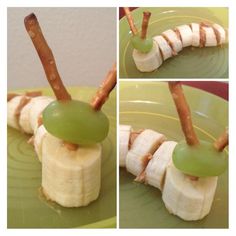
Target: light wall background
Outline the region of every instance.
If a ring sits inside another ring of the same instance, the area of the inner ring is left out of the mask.
[[[105,76],[109,69],[116,60],[116,8],[8,8],[8,90],[24,88],[28,88],[47,87],[48,85],[41,63],[30,39],[24,27],[24,17],[32,12],[35,13],[41,26],[42,30],[47,41],[54,54],[60,75],[67,86],[98,86]]]

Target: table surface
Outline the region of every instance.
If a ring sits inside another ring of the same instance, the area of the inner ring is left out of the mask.
[[[228,101],[228,83],[215,81],[185,81],[181,82],[185,85],[186,85],[201,89],[207,92],[211,93],[220,97]]]
[[[121,19],[125,14],[122,6],[121,8],[120,6],[119,11],[119,19]],[[139,7],[129,7],[130,11],[134,10],[135,9]]]

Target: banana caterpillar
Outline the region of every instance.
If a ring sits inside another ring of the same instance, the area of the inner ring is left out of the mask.
[[[174,29],[169,29],[163,32],[159,35],[153,37],[153,47],[148,53],[144,53],[140,52],[136,49],[133,50],[133,59],[138,70],[142,72],[150,72],[155,70],[160,67],[165,60],[172,57],[177,55],[185,47],[190,47],[188,46],[197,47],[207,47],[220,46],[227,42],[227,33],[225,29],[220,25],[215,23],[211,24],[201,23],[192,23],[178,26]]]
[[[33,136],[30,141],[33,145],[40,162],[42,162],[42,189],[47,198],[65,207],[74,207],[85,206],[98,198],[100,190],[101,180],[101,146],[99,143],[89,146],[76,148],[48,133],[44,127],[41,120],[41,115],[43,111],[54,99],[50,97],[43,96],[39,93],[27,93],[23,95],[15,94],[8,94],[7,113],[7,124],[11,127]]]
[[[218,177],[212,177],[193,179],[189,178],[175,167],[172,162],[172,154],[177,143],[173,141],[167,141],[164,135],[152,130],[147,129],[136,132],[132,131],[131,125],[120,125],[119,130],[120,143],[119,148],[119,161],[120,167],[126,167],[127,171],[136,176],[135,181],[146,183],[159,189],[162,191],[162,198],[165,205],[169,212],[187,221],[193,221],[202,219],[209,214],[214,198]]]

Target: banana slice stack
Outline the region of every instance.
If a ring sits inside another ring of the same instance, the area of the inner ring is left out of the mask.
[[[135,181],[144,182],[157,188],[162,191],[162,198],[166,207],[170,213],[176,215],[184,220],[189,221],[199,220],[205,217],[210,211],[216,190],[218,177],[197,178],[197,180],[191,179],[173,166],[172,159],[172,154],[177,143],[173,141],[167,141],[164,135],[149,129],[144,130],[133,138],[133,132],[131,126],[120,125],[119,136],[120,134],[120,144],[119,148],[120,154],[120,167],[126,167],[127,171],[136,176]]]
[[[100,191],[101,171],[101,145],[97,144],[79,148],[75,150],[68,149],[63,141],[55,137],[48,133],[40,121],[42,111],[55,99],[44,96],[31,97],[26,95],[17,95],[9,98],[7,105],[7,122],[9,126],[28,134],[33,134],[33,144],[40,162],[42,162],[42,185],[43,191],[47,198],[65,207],[74,207],[85,206],[97,199]]]
[[[167,59],[176,55],[185,47],[191,46],[194,47],[207,47],[220,46],[227,42],[227,34],[225,29],[220,25],[215,23],[211,25],[203,23],[193,23],[177,26],[174,30],[170,29],[163,32],[159,35],[153,37],[153,46],[151,50],[147,53],[142,53],[134,49],[133,52],[133,58],[135,63],[138,70],[142,72],[150,72],[156,70]]]

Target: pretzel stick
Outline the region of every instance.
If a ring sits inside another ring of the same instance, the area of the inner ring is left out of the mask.
[[[32,41],[40,59],[44,69],[47,79],[51,86],[58,101],[59,100],[71,100],[71,96],[70,95],[67,91],[63,84],[57,69],[55,60],[53,54],[46,41],[44,37],[37,19],[35,15],[33,13],[25,17],[24,21],[25,27]]]
[[[141,35],[141,39],[146,39],[147,32],[149,20],[151,15],[151,12],[150,12],[146,11],[148,12],[143,12],[143,16],[142,27]]]
[[[129,7],[125,7],[123,8],[128,22],[133,35],[135,35],[139,32],[138,31],[134,23],[134,21],[130,11]]]
[[[215,149],[219,152],[222,152],[224,149],[228,144],[228,129],[227,129],[223,132],[225,133],[222,133],[214,143],[214,145],[213,143]]]
[[[193,146],[199,144],[199,141],[195,133],[192,122],[191,117],[191,113],[188,105],[183,92],[182,87],[180,82],[168,82],[169,84],[169,89],[171,93],[173,99],[175,103],[183,131],[185,136],[186,141],[188,145]]]
[[[117,73],[116,64],[114,64],[112,68],[108,73],[105,79],[102,83],[96,94],[92,100],[91,102],[91,106],[92,106],[94,110],[100,110],[102,106],[105,102],[109,96],[110,93],[115,86],[116,84]]]

